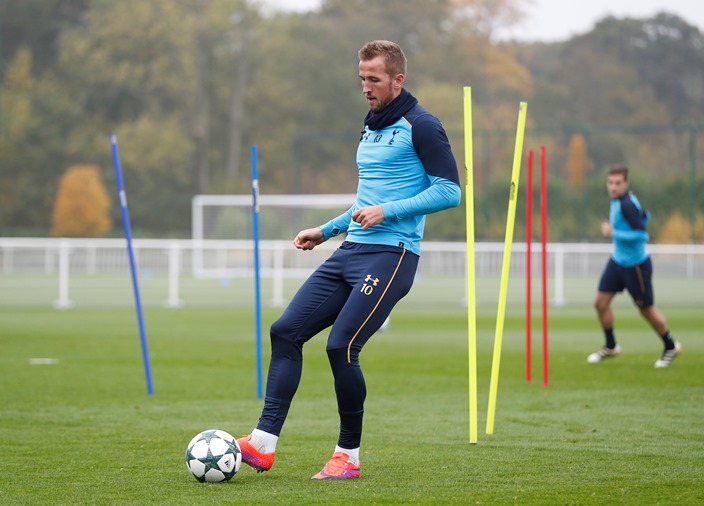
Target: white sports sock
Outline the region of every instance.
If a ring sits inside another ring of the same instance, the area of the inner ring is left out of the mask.
[[[334,452],[342,452],[348,455],[350,461],[355,465],[359,465],[359,460],[360,448],[352,449],[348,449],[342,448],[336,445]]]
[[[278,440],[278,436],[277,436],[255,428],[252,432],[249,442],[255,447],[258,451],[266,453],[275,452]]]

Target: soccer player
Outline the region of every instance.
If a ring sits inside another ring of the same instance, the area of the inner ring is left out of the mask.
[[[646,229],[650,216],[648,212],[644,211],[637,197],[629,191],[628,176],[628,167],[621,165],[615,165],[610,168],[607,178],[607,190],[611,201],[609,222],[602,222],[601,231],[604,236],[612,238],[614,247],[613,252],[601,277],[594,305],[606,340],[604,347],[588,356],[588,363],[595,364],[621,353],[621,348],[616,342],[614,334],[614,317],[611,305],[612,298],[626,288],[640,312],[663,341],[664,350],[661,356],[654,364],[656,368],[669,367],[681,351],[681,345],[671,337],[664,315],[655,307],[652,283],[652,262],[646,249],[646,245],[649,235]]]
[[[292,242],[299,250],[310,250],[332,237],[347,233],[345,241],[303,284],[281,316],[270,328],[271,352],[263,411],[255,429],[238,440],[244,462],[261,472],[271,469],[279,436],[301,377],[303,344],[330,326],[326,349],[333,375],[340,422],[339,437],[331,458],[313,480],[353,479],[360,477],[360,448],[366,388],[359,357],[362,348],[384,322],[397,302],[409,292],[416,272],[426,215],[460,205],[461,195],[457,166],[443,126],[403,87],[407,63],[404,53],[396,43],[378,40],[366,43],[358,52],[362,92],[369,107],[357,149],[358,185],[355,202],[350,209],[321,226],[300,231]]]

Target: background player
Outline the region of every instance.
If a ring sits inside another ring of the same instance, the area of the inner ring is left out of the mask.
[[[594,305],[607,342],[604,347],[588,356],[588,362],[594,364],[621,354],[621,348],[616,342],[614,334],[614,317],[611,305],[612,300],[617,293],[627,289],[641,314],[661,338],[664,344],[664,350],[660,358],[655,363],[656,368],[668,367],[681,351],[681,345],[671,337],[664,315],[655,307],[652,283],[652,262],[646,249],[646,245],[649,235],[646,229],[650,216],[648,212],[644,211],[637,197],[629,191],[628,168],[623,165],[615,165],[610,168],[607,178],[607,190],[611,201],[609,222],[602,222],[601,229],[603,236],[612,238],[614,247],[613,252],[601,277]]]

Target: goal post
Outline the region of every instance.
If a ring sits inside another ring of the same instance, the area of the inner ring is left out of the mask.
[[[193,275],[197,278],[208,278],[249,277],[254,275],[253,256],[253,194],[232,195],[195,195],[192,200],[192,236],[193,242],[192,263]],[[258,198],[259,212],[259,229],[263,253],[260,275],[273,280],[274,288],[273,304],[278,305],[282,303],[283,278],[288,275],[305,276],[304,272],[309,270],[308,262],[317,264],[318,255],[314,254],[298,259],[296,265],[287,265],[285,260],[294,252],[291,242],[298,231],[322,224],[344,212],[351,207],[356,198],[356,194],[260,194]]]
[[[235,216],[243,211],[247,220],[251,220],[252,194],[240,195],[195,195],[192,200],[192,240],[227,239],[242,239],[236,233],[248,232],[251,239],[251,221],[242,221],[243,216]],[[293,239],[281,235],[281,230],[296,229],[296,233],[302,227],[316,226],[314,223],[299,223],[305,218],[321,214],[320,210],[331,211],[331,215],[326,218],[333,219],[335,211],[343,212],[351,206],[356,198],[355,194],[273,194],[269,195],[259,195],[258,201],[261,209],[266,213],[269,208],[289,208],[289,210],[303,210],[294,216],[289,213],[278,213],[280,217],[284,216],[288,218],[285,222],[278,221],[279,226],[273,229],[269,226],[262,229],[263,239]],[[238,231],[229,225],[240,226]],[[239,211],[239,213],[229,213],[233,210]]]

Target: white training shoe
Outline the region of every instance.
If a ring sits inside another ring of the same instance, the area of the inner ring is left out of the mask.
[[[605,346],[599,350],[591,354],[587,358],[587,362],[591,364],[596,364],[601,362],[607,358],[618,356],[621,352],[621,347],[617,344],[614,348],[609,348]]]
[[[681,344],[677,341],[675,341],[675,347],[670,350],[665,350],[660,358],[654,364],[655,368],[662,368],[669,367],[675,358],[681,353],[682,349]]]

